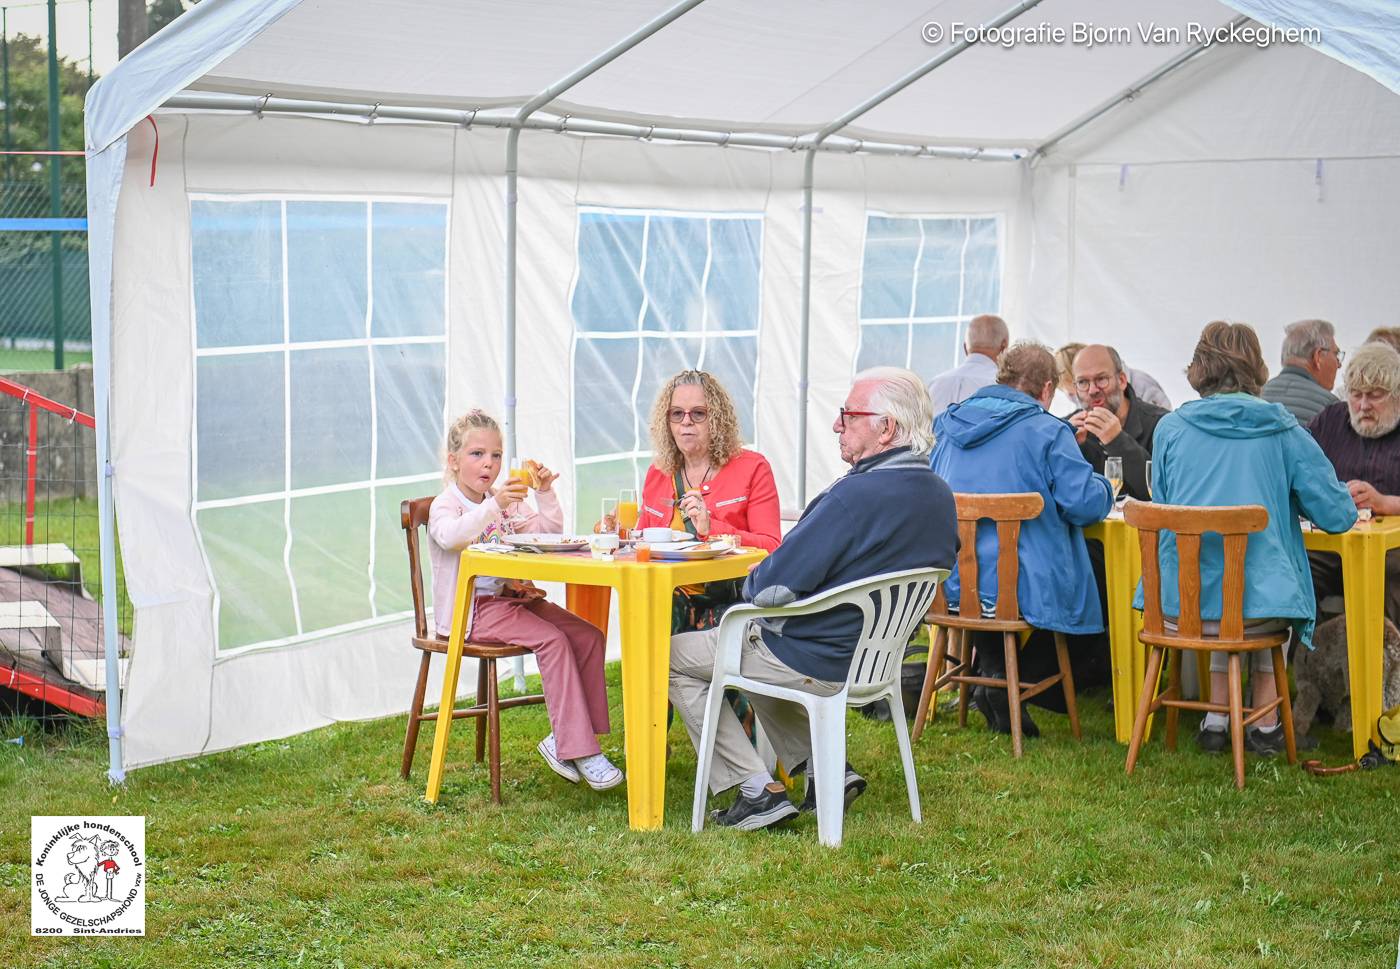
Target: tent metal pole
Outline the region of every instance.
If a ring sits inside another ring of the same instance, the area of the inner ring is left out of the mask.
[[[505,458],[508,463],[518,455],[516,432],[516,308],[519,138],[524,124],[534,112],[700,4],[705,0],[682,0],[664,12],[533,97],[517,110],[507,134],[505,169],[505,249],[504,340],[505,388],[504,414]],[[515,687],[523,693],[525,686],[523,658],[517,656],[512,664]]]
[[[883,89],[825,126],[816,133],[815,140],[818,144],[848,124],[971,47],[976,45],[972,41],[964,40],[947,49]],[[1044,0],[1024,0],[985,24],[989,28],[997,28],[1039,5]]]
[[[809,385],[810,295],[811,282],[812,216],[815,153],[827,139],[851,122],[973,46],[971,41],[964,40],[942,52],[821,128],[807,144],[802,187],[803,194],[801,298],[798,397],[797,460],[797,498],[799,507],[805,507]],[[994,28],[999,27],[1036,6],[1044,0],[1025,0],[997,16],[988,26]]]
[[[796,471],[796,495],[798,510],[805,508],[806,500],[809,376],[811,270],[812,248],[812,220],[814,169],[816,151],[814,147],[805,152],[803,176],[801,296],[800,304],[798,404]]]
[[[505,323],[505,449],[507,462],[517,455],[515,410],[516,406],[516,257],[517,231],[518,146],[521,129],[536,111],[704,1],[700,0],[683,0],[533,97],[518,109],[511,120],[507,137],[505,171],[506,186]]]
[[[811,149],[847,154],[1012,162],[1025,158],[1031,147],[949,146],[850,138],[835,135],[818,146],[811,145],[811,135],[730,131],[620,122],[573,115],[536,115],[517,125],[513,113],[496,109],[468,109],[416,106],[341,102],[187,90],[166,100],[163,109],[186,111],[222,111],[331,117],[346,120],[408,121],[446,124],[465,127],[520,128],[561,133],[611,136],[661,142],[794,151]]]
[[[1034,151],[1028,160],[1033,162],[1045,156],[1062,141],[1098,119],[1124,102],[1135,100],[1146,88],[1169,75],[1207,49],[1208,44],[1202,42],[1182,52],[1133,84],[1121,93],[1098,106],[1054,134]],[[1238,27],[1250,20],[1249,16],[1239,15],[1212,34]]]

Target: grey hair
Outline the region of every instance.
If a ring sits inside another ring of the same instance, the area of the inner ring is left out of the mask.
[[[909,446],[915,455],[925,455],[931,451],[933,444],[932,424],[933,420],[932,403],[926,386],[918,375],[906,369],[894,367],[875,367],[856,373],[852,385],[870,381],[876,384],[869,397],[869,409],[891,418],[895,425],[895,436],[892,443],[896,446]]]
[[[1329,322],[1318,318],[1294,322],[1285,328],[1280,362],[1286,365],[1292,360],[1308,360],[1317,349],[1327,349],[1334,340],[1334,326]]]
[[[1365,344],[1352,353],[1346,363],[1344,380],[1347,391],[1381,389],[1392,395],[1400,395],[1400,353],[1386,343],[1378,341]]]
[[[966,335],[966,345],[969,350],[978,349],[998,349],[1009,342],[1009,328],[1001,317],[990,314],[976,316],[970,321]]]

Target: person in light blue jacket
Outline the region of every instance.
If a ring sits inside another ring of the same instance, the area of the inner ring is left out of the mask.
[[[1357,520],[1356,506],[1320,447],[1289,411],[1258,396],[1267,374],[1256,334],[1249,326],[1216,321],[1205,326],[1186,377],[1201,396],[1162,418],[1154,432],[1153,500],[1167,504],[1197,506],[1260,504],[1267,509],[1268,527],[1249,536],[1245,564],[1244,619],[1253,630],[1292,627],[1294,639],[1310,648],[1315,609],[1311,575],[1299,524],[1300,515],[1331,534],[1346,531]],[[1200,543],[1201,620],[1218,623],[1222,610],[1223,544],[1219,534],[1207,534]],[[1174,534],[1163,532],[1159,549],[1163,613],[1171,618],[1179,614],[1177,549]],[[1277,696],[1270,653],[1263,651],[1252,653],[1251,687],[1254,706],[1269,703]],[[1276,711],[1246,731],[1246,746],[1258,754],[1272,754],[1284,748]],[[1209,713],[1203,718],[1197,741],[1203,749],[1215,751],[1229,748],[1227,714]],[[1226,654],[1211,654],[1211,694],[1218,702],[1227,692]],[[1141,610],[1144,597],[1140,583],[1133,606]]]
[[[1052,353],[1037,343],[1018,343],[1000,356],[996,383],[951,407],[935,421],[931,467],[957,493],[1039,493],[1045,502],[1041,515],[1022,524],[1019,541],[1020,568],[1017,593],[1024,620],[1040,629],[1076,635],[1102,633],[1104,626],[1096,584],[1081,528],[1103,520],[1112,508],[1113,492],[1107,478],[1095,473],[1081,453],[1070,425],[1046,412],[1055,390],[1056,369]],[[998,595],[996,526],[985,520],[978,527],[979,594],[985,609],[993,609]],[[977,689],[974,698],[993,730],[1010,731],[1005,692]],[[995,636],[976,653],[982,675],[1003,676],[1004,656]],[[958,603],[960,580],[956,568],[945,584],[948,602]],[[1023,730],[1032,737],[1038,732],[1023,713]],[[1022,669],[1036,662],[1023,651]]]

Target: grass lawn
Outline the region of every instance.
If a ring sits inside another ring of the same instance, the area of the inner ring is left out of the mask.
[[[1008,740],[943,714],[915,748],[926,823],[911,824],[891,727],[851,717],[850,756],[872,784],[848,814],[844,847],[822,849],[809,816],[775,832],[687,831],[694,754],[679,725],[672,730],[664,832],[628,832],[623,789],[599,795],[556,779],[533,750],[548,724],[541,706],[507,711],[504,720],[504,807],[489,804],[486,771],[470,761],[469,725],[458,725],[440,805],[421,801],[432,729],[425,729],[411,783],[396,776],[403,719],[343,724],[282,741],[135,772],[118,791],[105,783],[105,738],[100,726],[77,724],[43,733],[31,720],[0,723],[0,736],[26,735],[25,746],[0,746],[0,967],[115,966],[753,966],[1392,966],[1400,928],[1397,769],[1318,780],[1279,761],[1251,761],[1246,792],[1234,792],[1228,759],[1197,753],[1189,739],[1172,755],[1155,742],[1128,778],[1102,693],[1083,698],[1085,742],[1073,742],[1064,717],[1036,711],[1044,735],[1014,761]],[[149,883],[146,938],[50,940],[27,937],[30,814],[145,814]],[[1324,731],[1323,757],[1335,762],[1349,757],[1348,739]],[[618,703],[617,667],[611,666],[611,696]],[[617,732],[604,749],[620,757]]]
[[[54,370],[54,354],[51,349],[29,350],[5,348],[0,348],[0,373],[27,372]],[[65,350],[63,357],[65,368],[70,368],[76,364],[93,362],[91,351],[81,351]]]

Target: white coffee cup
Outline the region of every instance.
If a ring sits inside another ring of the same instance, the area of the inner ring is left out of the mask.
[[[649,527],[642,529],[642,534],[643,540],[649,543],[664,543],[673,541],[673,532],[671,528],[667,527]]]
[[[602,559],[611,559],[613,555],[620,547],[620,540],[618,535],[614,533],[602,533],[589,536],[589,541],[592,557]]]

